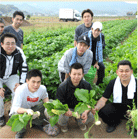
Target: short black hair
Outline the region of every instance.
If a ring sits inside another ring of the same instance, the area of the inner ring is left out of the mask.
[[[84,71],[83,66],[79,63],[73,63],[70,68],[70,72],[71,74],[71,70],[74,69],[82,69],[82,70],[84,74]]]
[[[3,19],[4,18],[0,18],[0,23],[3,23],[5,26],[5,23]]]
[[[6,33],[2,35],[1,38],[0,38],[2,43],[4,43],[4,39],[7,37],[14,38],[16,43],[17,41],[17,39],[15,35],[11,33]]]
[[[120,65],[127,65],[131,68],[129,69],[132,69],[131,62],[127,60],[123,60],[119,62],[117,66],[118,69]]]
[[[86,12],[91,14],[92,18],[94,16],[93,12],[89,9],[85,9],[87,10],[83,10],[81,16],[82,14],[82,19],[84,14],[85,12],[86,14]]]
[[[25,18],[24,13],[21,11],[15,11],[13,14],[13,18],[15,18],[17,14],[18,15],[19,15],[23,17],[23,20]]]
[[[42,81],[42,74],[40,70],[36,69],[31,69],[33,70],[28,71],[26,79],[30,80],[32,77],[37,77],[38,75],[41,79]]]

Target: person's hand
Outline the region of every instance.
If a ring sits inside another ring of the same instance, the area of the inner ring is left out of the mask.
[[[93,109],[91,109],[91,112],[94,116],[96,112],[95,108]]]
[[[21,84],[17,83],[16,82],[14,89],[13,89],[15,93],[16,88]]]
[[[0,95],[3,99],[4,98],[4,94],[5,90],[4,88],[0,88]]]
[[[98,105],[97,107],[96,105],[95,108],[91,110],[92,114],[95,115],[96,111],[100,110],[99,109]]]
[[[88,116],[87,115],[88,113],[86,111],[82,113],[81,118],[82,120],[83,118],[82,123],[85,123],[87,120]]]
[[[65,114],[65,116],[71,117],[72,116],[72,112],[69,108],[68,110]]]
[[[40,116],[40,112],[38,111],[37,111],[33,114],[33,118],[31,119],[35,119]]]
[[[99,66],[97,61],[94,65],[94,69],[95,68],[99,69]]]
[[[27,112],[28,115],[33,115],[34,111],[32,109],[28,109]]]

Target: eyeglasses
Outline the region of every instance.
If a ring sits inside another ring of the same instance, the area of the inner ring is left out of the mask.
[[[6,46],[11,46],[9,45],[14,46],[17,44],[14,42],[10,43],[5,43]]]

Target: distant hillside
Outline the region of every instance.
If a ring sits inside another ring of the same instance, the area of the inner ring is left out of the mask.
[[[19,11],[19,9],[13,5],[8,4],[6,5],[0,4],[0,14],[4,15],[5,16],[12,16],[13,14],[16,10]],[[28,12],[24,11],[23,12],[25,15],[30,14]]]

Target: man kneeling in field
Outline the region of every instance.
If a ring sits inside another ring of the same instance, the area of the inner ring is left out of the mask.
[[[33,118],[32,124],[35,126],[40,127],[38,128],[44,131],[42,124],[43,126],[43,120],[45,117],[44,112],[45,108],[42,104],[49,101],[47,90],[45,86],[43,85],[41,85],[42,75],[42,74],[39,70],[35,69],[31,69],[27,74],[27,76],[26,83],[23,84],[19,86],[16,90],[15,95],[12,106],[11,110],[9,115],[11,116],[13,114],[20,114],[25,113],[33,115]],[[26,129],[23,128],[21,131],[17,132],[17,135],[16,133],[15,138],[21,138],[23,137],[26,130]],[[32,113],[36,111],[40,111],[35,115]],[[43,102],[39,102],[42,98]],[[39,118],[40,119],[36,118],[39,116]],[[39,112],[40,112],[40,117],[39,114]]]
[[[79,63],[75,63],[71,65],[71,68],[69,73],[69,77],[65,81],[61,83],[57,90],[56,97],[56,99],[60,100],[62,104],[68,104],[69,110],[64,114],[59,116],[59,120],[58,123],[61,127],[61,131],[63,132],[67,132],[68,130],[67,124],[68,124],[69,117],[73,116],[72,115],[72,112],[77,104],[78,104],[78,102],[74,94],[76,88],[82,89],[86,89],[90,91],[91,90],[92,90],[91,84],[84,80],[83,79],[84,73],[83,66]],[[81,114],[81,118],[80,119],[76,119],[77,123],[78,123],[79,127],[82,131],[85,130],[86,130],[86,125],[94,119],[92,114],[88,109]]]
[[[103,95],[99,100],[96,105],[94,110],[99,111],[99,115],[102,119],[107,125],[107,127],[106,131],[109,133],[113,132],[120,123],[122,118],[124,118],[124,116],[129,108],[128,105],[132,108],[132,105],[133,99],[137,108],[137,79],[134,77],[132,67],[130,61],[126,60],[123,60],[119,62],[117,66],[117,70],[116,72],[118,76],[114,79],[109,82]],[[110,103],[106,104],[106,103],[112,94],[113,94],[113,103]],[[136,133],[137,135],[136,129],[134,135],[137,136]]]

